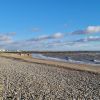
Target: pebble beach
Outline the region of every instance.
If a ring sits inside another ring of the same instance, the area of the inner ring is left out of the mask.
[[[8,58],[0,57],[0,85],[2,89],[0,91],[0,96],[3,98],[0,100],[100,100],[100,74],[98,73],[90,72],[86,71],[82,71],[71,69],[66,69],[57,67],[49,66],[51,65],[32,63],[25,62],[18,60],[10,59]]]

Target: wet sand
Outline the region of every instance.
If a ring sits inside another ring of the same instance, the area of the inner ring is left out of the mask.
[[[54,67],[62,68],[67,69],[65,68],[69,69],[67,68],[71,69],[84,71],[88,71],[98,73],[100,73],[100,65],[90,64],[82,64],[78,63],[80,64],[76,63],[64,62],[60,61],[62,62],[58,61],[54,61],[42,59],[34,58],[31,56],[24,55],[26,56],[22,55],[24,56],[20,56],[16,54],[12,54],[4,53],[5,54],[0,54],[0,56],[8,58],[13,59],[19,60],[27,62],[41,64],[50,65]]]
[[[75,68],[75,70],[72,68],[66,67],[68,66],[63,67],[59,65],[61,63],[55,62],[56,64],[53,62],[46,61],[45,63],[41,61],[43,60],[32,59],[31,57],[22,57],[19,61],[17,56],[16,59],[12,58],[10,58],[0,57],[0,83],[3,84],[3,95],[2,93],[3,100],[16,100],[14,99],[21,100],[63,100],[100,100],[100,74],[98,73],[91,72],[84,70],[86,71],[80,70]],[[31,61],[35,60],[34,61],[34,62]],[[30,58],[30,63],[29,61]],[[47,64],[50,63],[52,64]]]

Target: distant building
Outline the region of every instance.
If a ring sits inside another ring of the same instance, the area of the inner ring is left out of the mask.
[[[17,52],[20,52],[20,50],[17,50]]]
[[[5,52],[7,50],[3,49],[0,49],[0,52]]]

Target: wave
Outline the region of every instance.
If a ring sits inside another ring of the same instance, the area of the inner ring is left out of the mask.
[[[37,58],[50,60],[61,61],[66,61],[66,60],[58,58],[51,57],[45,56],[41,54],[32,54],[33,58]]]
[[[89,60],[85,59],[79,60],[75,60],[70,57],[66,57],[61,59],[62,58],[52,57],[46,56],[42,54],[32,54],[33,58],[43,59],[55,61],[68,62],[72,63],[85,64],[100,64],[100,60]]]

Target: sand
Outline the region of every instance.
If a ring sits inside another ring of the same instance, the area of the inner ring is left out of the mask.
[[[9,53],[11,54],[7,53],[1,53],[0,56],[12,59],[21,60],[27,62],[35,63],[42,64],[50,65],[56,67],[67,69],[65,68],[69,69],[67,68],[77,70],[87,71],[91,72],[100,73],[100,65],[88,64],[80,64],[76,63],[78,64],[74,63],[63,62],[57,61],[53,61],[40,59],[34,58],[30,56],[25,56],[27,55],[23,56],[18,56],[20,55],[16,54],[11,53],[13,54]]]
[[[100,74],[88,71],[78,70],[76,68],[74,69],[67,67],[68,66],[63,67],[58,64],[58,62],[55,64],[51,62],[47,61],[45,63],[40,60],[34,59],[34,60],[30,57],[26,57],[23,61],[21,57],[19,61],[17,56],[16,58],[18,59],[10,58],[0,57],[0,82],[2,85],[0,86],[4,86],[2,88],[3,95],[2,93],[3,100],[100,100]],[[31,63],[28,61],[30,58]],[[27,60],[27,62],[24,61]],[[68,67],[70,65],[69,63]],[[77,64],[74,65],[77,66]],[[47,64],[50,63],[52,64]]]

